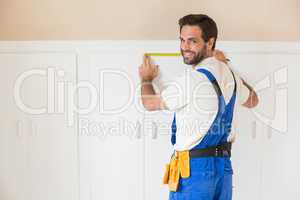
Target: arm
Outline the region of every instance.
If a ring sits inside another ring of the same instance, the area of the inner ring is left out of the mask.
[[[158,74],[159,73],[158,66],[153,65],[149,56],[144,56],[144,60],[143,64],[139,67],[139,74],[141,81],[141,97],[144,108],[149,111],[153,111],[162,109],[166,109],[165,103],[162,100],[159,94],[156,94],[153,85],[152,81]]]
[[[244,103],[241,105],[248,108],[252,108],[256,106],[258,106],[257,105],[259,101],[258,97],[256,93],[252,87],[242,79],[242,84],[248,88],[249,92],[249,94],[248,98],[245,103]],[[214,49],[214,57],[215,57],[220,61],[225,62],[223,63],[228,64],[229,59],[227,59],[222,51],[216,49],[215,51]]]
[[[256,106],[257,106],[257,105],[259,101],[258,97],[256,93],[251,86],[242,79],[242,83],[249,89],[249,94],[248,98],[244,104],[242,104],[243,106],[248,108],[252,108]]]
[[[141,96],[143,105],[147,111],[152,111],[163,109],[166,109],[165,103],[162,100],[159,94],[156,94],[153,87],[152,82],[153,81],[142,81],[141,90]]]
[[[141,97],[143,105],[148,111],[153,111],[163,109],[172,109],[170,110],[184,106],[185,105],[182,105],[187,102],[183,102],[183,104],[178,104],[176,105],[172,103],[168,103],[163,100],[160,94],[156,94],[154,89],[153,86],[152,80],[158,75],[159,71],[158,66],[156,66],[151,62],[151,58],[148,56],[144,56],[144,60],[142,65],[139,68],[139,73],[142,85],[141,86]],[[216,51],[214,55],[217,59],[224,62],[226,61],[227,62],[223,52],[219,51]]]

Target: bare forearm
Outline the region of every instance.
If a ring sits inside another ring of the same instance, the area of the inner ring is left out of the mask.
[[[256,106],[258,104],[259,100],[257,95],[253,88],[246,82],[242,79],[242,83],[247,87],[249,91],[249,95],[248,98],[244,104],[241,104],[244,106],[248,108],[252,108]],[[231,61],[225,57],[224,53],[218,50],[215,50],[214,52],[214,56],[220,61],[225,62],[223,63],[227,64]]]
[[[249,96],[247,100],[243,105],[244,106],[248,108],[252,108],[256,106],[258,104],[259,100],[257,95],[253,88],[246,82],[243,80],[242,79],[243,84],[248,88],[250,92],[249,91]]]
[[[143,83],[142,81],[141,92],[141,96],[143,105],[146,109],[150,111],[162,109],[163,107],[161,100],[160,95],[155,93],[155,91],[153,85],[151,81],[144,81]]]
[[[155,91],[153,87],[153,85],[151,81],[142,81],[142,82],[141,90],[142,98],[145,96],[150,95],[156,95]]]
[[[139,73],[141,80],[142,85],[141,86],[141,97],[143,105],[147,110],[152,111],[166,108],[165,103],[161,100],[160,95],[155,93],[155,91],[153,87],[152,80],[158,75],[159,71],[159,70],[158,66],[153,64],[150,57],[145,55],[144,58],[143,64],[139,67]]]

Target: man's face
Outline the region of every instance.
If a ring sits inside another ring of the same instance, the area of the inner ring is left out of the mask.
[[[203,40],[202,35],[202,31],[198,26],[184,25],[181,30],[180,34],[180,38],[181,44],[180,42],[181,53],[183,57],[185,65],[186,64],[195,66],[205,58],[208,56],[208,50],[206,42]]]

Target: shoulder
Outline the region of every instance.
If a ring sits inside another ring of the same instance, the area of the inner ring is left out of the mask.
[[[207,77],[202,73],[201,73],[195,69],[191,68],[184,70],[184,72],[180,75],[174,78],[174,82],[176,83],[185,84],[197,84],[199,83],[208,81]]]
[[[226,102],[230,102],[229,101],[233,93],[235,83],[234,80],[233,74],[231,71],[230,67],[226,64],[220,61],[213,57],[211,57],[204,60],[204,61],[200,63],[199,68],[203,68],[209,71],[215,78],[216,79],[221,90]]]

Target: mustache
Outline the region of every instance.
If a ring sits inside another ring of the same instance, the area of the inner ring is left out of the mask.
[[[191,51],[185,51],[181,50],[182,53],[191,53],[195,54],[195,52]]]

